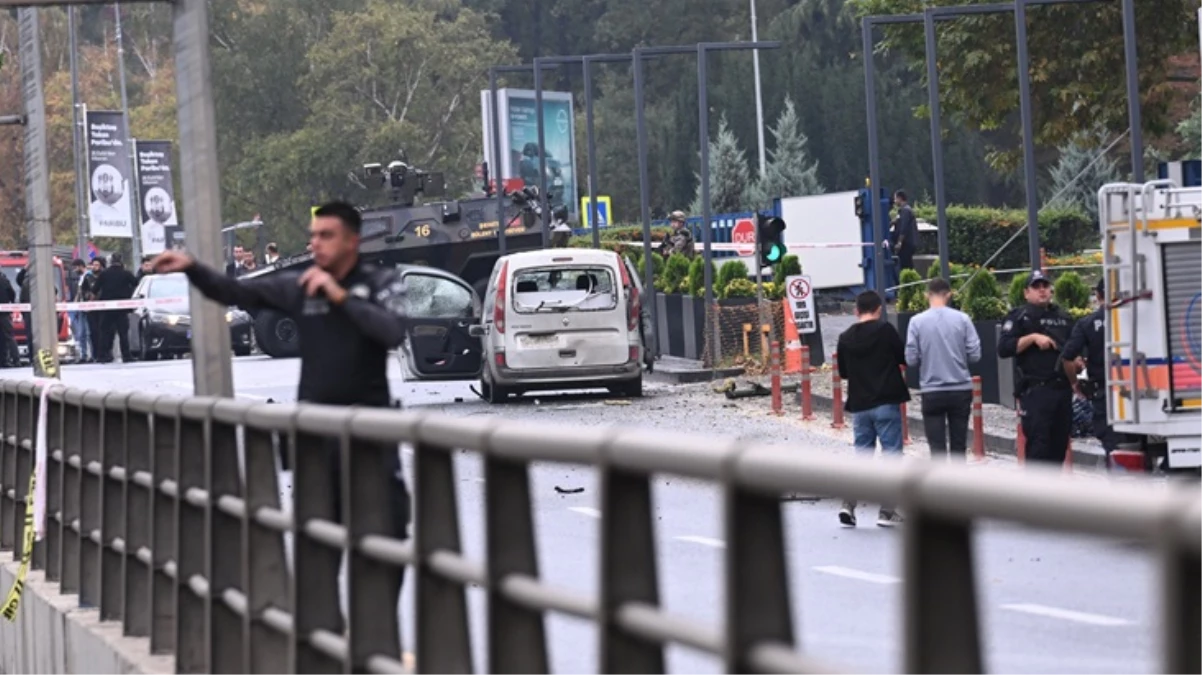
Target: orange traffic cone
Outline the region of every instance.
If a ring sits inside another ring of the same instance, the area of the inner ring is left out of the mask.
[[[802,372],[802,357],[801,350],[802,346],[797,328],[793,321],[789,299],[782,299],[782,304],[784,311],[785,360],[783,373],[788,374],[798,374]]]

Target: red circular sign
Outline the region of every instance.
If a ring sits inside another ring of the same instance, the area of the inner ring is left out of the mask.
[[[808,282],[804,278],[799,278],[793,280],[789,285],[788,292],[791,299],[798,301],[805,300],[809,295],[811,290]]]
[[[755,254],[756,234],[756,227],[754,222],[749,219],[742,219],[737,221],[732,230],[732,243],[736,245],[736,253],[741,256],[751,256]]]

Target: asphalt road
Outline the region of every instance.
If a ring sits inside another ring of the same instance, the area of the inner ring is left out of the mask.
[[[985,524],[976,542],[987,667],[991,671],[1055,673],[1130,673],[1155,671],[1158,640],[1155,565],[1144,551],[1112,542]],[[786,508],[794,613],[802,647],[816,657],[860,671],[897,672],[901,667],[900,531],[875,528],[875,506],[861,506],[859,529],[841,529],[836,521],[837,501],[791,502]],[[705,386],[678,387],[648,383],[644,399],[620,406],[607,397],[546,395],[492,408],[475,397],[466,382],[431,384],[402,382],[394,363],[393,393],[408,407],[423,407],[458,416],[493,416],[551,424],[640,426],[651,434],[694,433],[722,434],[787,444],[802,452],[851,453],[849,433],[830,430],[825,423],[807,423],[750,412],[708,392]],[[711,486],[666,477],[655,488],[662,598],[667,610],[719,627],[723,610],[722,541],[719,492]],[[533,482],[541,571],[547,582],[586,593],[597,592],[598,505],[594,473],[585,468],[550,465],[535,467]],[[191,391],[191,362],[183,361],[64,367],[63,381],[72,386],[186,395]],[[293,401],[299,362],[248,356],[234,361],[236,395],[249,400]],[[592,626],[573,619],[553,617],[548,622],[553,672],[595,672],[597,635]],[[482,476],[477,458],[464,453],[457,465],[464,546],[468,555],[481,559],[484,549]],[[672,672],[721,672],[720,661],[679,647],[668,652]],[[469,592],[478,670],[485,670],[485,617],[482,591]],[[401,612],[406,645],[412,645],[412,584],[407,586]],[[554,487],[585,488],[578,494],[559,494]],[[0,375],[28,377],[26,370],[12,370]],[[907,451],[920,456],[927,450],[918,443]]]

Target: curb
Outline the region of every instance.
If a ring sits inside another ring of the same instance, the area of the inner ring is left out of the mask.
[[[1011,437],[985,432],[984,437],[985,452],[992,455],[1017,457],[1016,437]],[[1081,449],[1073,446],[1072,453],[1073,466],[1092,467],[1098,462],[1101,455]],[[926,439],[921,416],[906,414],[910,421],[909,430],[911,439]],[[812,409],[828,412],[833,409],[833,398],[817,393],[811,393]],[[791,394],[788,399],[795,399]]]
[[[657,366],[654,372],[650,374],[649,378],[670,384],[693,384],[711,381],[717,379],[722,379],[742,376],[745,372],[744,368],[738,367],[718,369],[667,369]]]

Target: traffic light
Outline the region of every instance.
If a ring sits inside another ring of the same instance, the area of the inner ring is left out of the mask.
[[[786,228],[785,222],[778,217],[757,214],[758,227],[757,232],[760,251],[760,267],[768,267],[780,263],[788,250],[783,241],[783,232]]]

